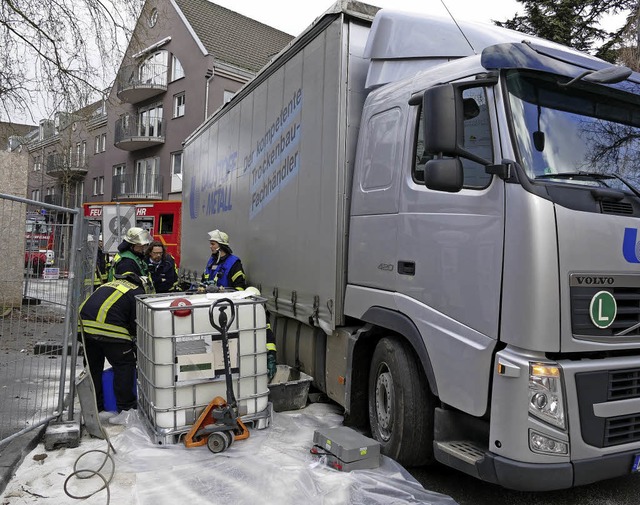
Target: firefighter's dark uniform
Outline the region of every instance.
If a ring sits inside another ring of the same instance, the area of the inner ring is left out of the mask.
[[[165,253],[159,263],[155,263],[149,259],[147,261],[147,265],[153,284],[156,293],[166,293],[177,290],[179,280],[177,267],[174,259],[169,253]]]
[[[85,356],[94,384],[98,409],[100,411],[104,410],[104,399],[102,387],[102,375],[105,357],[111,365],[114,373],[113,381],[116,404],[118,411],[136,408],[136,397],[134,393],[136,362],[135,345],[136,325],[135,321],[136,311],[136,295],[145,293],[144,287],[127,279],[116,279],[98,287],[80,306],[79,327],[84,333]]]
[[[209,259],[202,277],[202,281],[207,284],[214,284],[215,286],[235,289],[238,290],[243,290],[247,287],[246,278],[240,259],[236,256],[232,254],[228,254],[221,258],[216,254],[212,254]]]
[[[102,247],[98,247],[98,253],[96,265],[96,275],[99,279],[101,284],[107,282],[108,278],[108,271],[110,267],[109,255],[103,251]]]
[[[97,289],[101,285],[107,282],[108,278],[108,271],[110,266],[108,254],[104,252],[102,248],[98,247],[97,253],[96,266],[94,274],[93,283],[93,290]]]
[[[217,254],[213,253],[209,259],[202,277],[202,282],[219,287],[229,288],[237,290],[243,290],[247,288],[246,277],[240,259],[236,256],[232,254],[227,254],[222,258]],[[267,329],[266,334],[267,364],[268,376],[270,380],[275,374],[277,369],[277,357],[275,337],[269,321],[269,314],[267,311]]]
[[[150,278],[148,274],[148,267],[143,257],[139,256],[133,252],[131,244],[125,241],[123,241],[118,247],[118,251],[113,258],[108,273],[108,281],[114,280],[116,275],[123,275],[128,272],[132,272],[138,275]]]

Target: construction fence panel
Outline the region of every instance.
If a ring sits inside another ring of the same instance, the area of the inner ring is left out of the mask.
[[[99,229],[82,216],[80,209],[69,209],[0,193],[0,228],[5,232],[0,244],[0,448],[19,435],[40,427],[55,419],[63,421],[74,419],[73,402],[67,401],[73,397],[75,378],[82,363],[78,358],[77,329],[77,316],[79,306],[92,290],[97,252]]]

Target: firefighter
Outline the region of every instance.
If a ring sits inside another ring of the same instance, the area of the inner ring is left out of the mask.
[[[109,363],[114,371],[113,382],[115,399],[118,412],[127,411],[136,408],[137,403],[134,391],[136,364],[135,339],[136,333],[136,295],[144,294],[150,291],[147,278],[131,272],[115,275],[114,280],[100,286],[81,304],[79,315],[79,330],[83,339],[84,355],[95,389],[98,412],[104,412],[104,397],[102,385],[102,376],[105,358]],[[98,415],[103,420],[109,418],[109,413]]]
[[[268,380],[270,380],[275,376],[277,369],[277,353],[275,337],[270,324],[270,313],[265,308],[266,319],[267,323],[266,332],[267,365]],[[260,291],[256,288],[252,286],[248,286],[245,291],[255,296],[261,296]]]
[[[100,263],[100,250],[98,247],[96,265],[93,274],[92,279],[87,277],[84,281],[85,286],[91,286],[93,291],[103,283],[101,276]],[[89,234],[87,238],[87,242],[90,248],[92,247],[94,240],[94,235]]]
[[[147,265],[156,293],[165,293],[178,290],[178,272],[175,260],[171,254],[167,252],[163,244],[159,241],[152,241],[149,246],[145,257]]]
[[[216,229],[208,233],[211,251],[211,256],[209,259],[202,277],[202,282],[210,286],[220,288],[231,288],[237,290],[243,290],[247,287],[246,278],[240,259],[232,253],[229,243],[229,238],[227,233]]]
[[[103,245],[103,236],[100,232],[98,239],[98,253],[96,267],[96,272],[102,284],[106,283],[108,278],[108,272],[110,267],[110,263],[109,254],[106,252],[104,252]]]
[[[133,227],[126,231],[124,239],[118,247],[118,251],[112,260],[108,275],[108,281],[112,281],[116,274],[123,274],[126,272],[132,272],[144,277],[149,277],[150,280],[148,269],[144,256],[148,244],[152,241],[151,236],[147,230],[139,227]]]

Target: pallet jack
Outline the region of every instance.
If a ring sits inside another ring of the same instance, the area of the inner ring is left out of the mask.
[[[219,396],[215,397],[203,411],[184,439],[185,446],[189,448],[201,446],[206,444],[209,450],[214,453],[224,452],[235,440],[242,440],[249,437],[249,431],[238,415],[237,408],[237,402],[233,390],[228,334],[230,328],[235,318],[235,308],[233,302],[227,298],[223,298],[214,302],[209,309],[209,319],[212,326],[221,334],[226,384],[226,400]],[[218,323],[215,322],[214,312],[217,307],[219,312]],[[228,306],[230,310],[230,318],[225,311]]]

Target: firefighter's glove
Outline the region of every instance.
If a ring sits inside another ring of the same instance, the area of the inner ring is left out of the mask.
[[[276,351],[271,350],[267,352],[267,372],[269,381],[272,380],[275,375],[277,370],[277,366]]]
[[[221,289],[220,287],[214,284],[210,284],[206,286],[206,292],[209,293],[217,293],[222,290]]]

